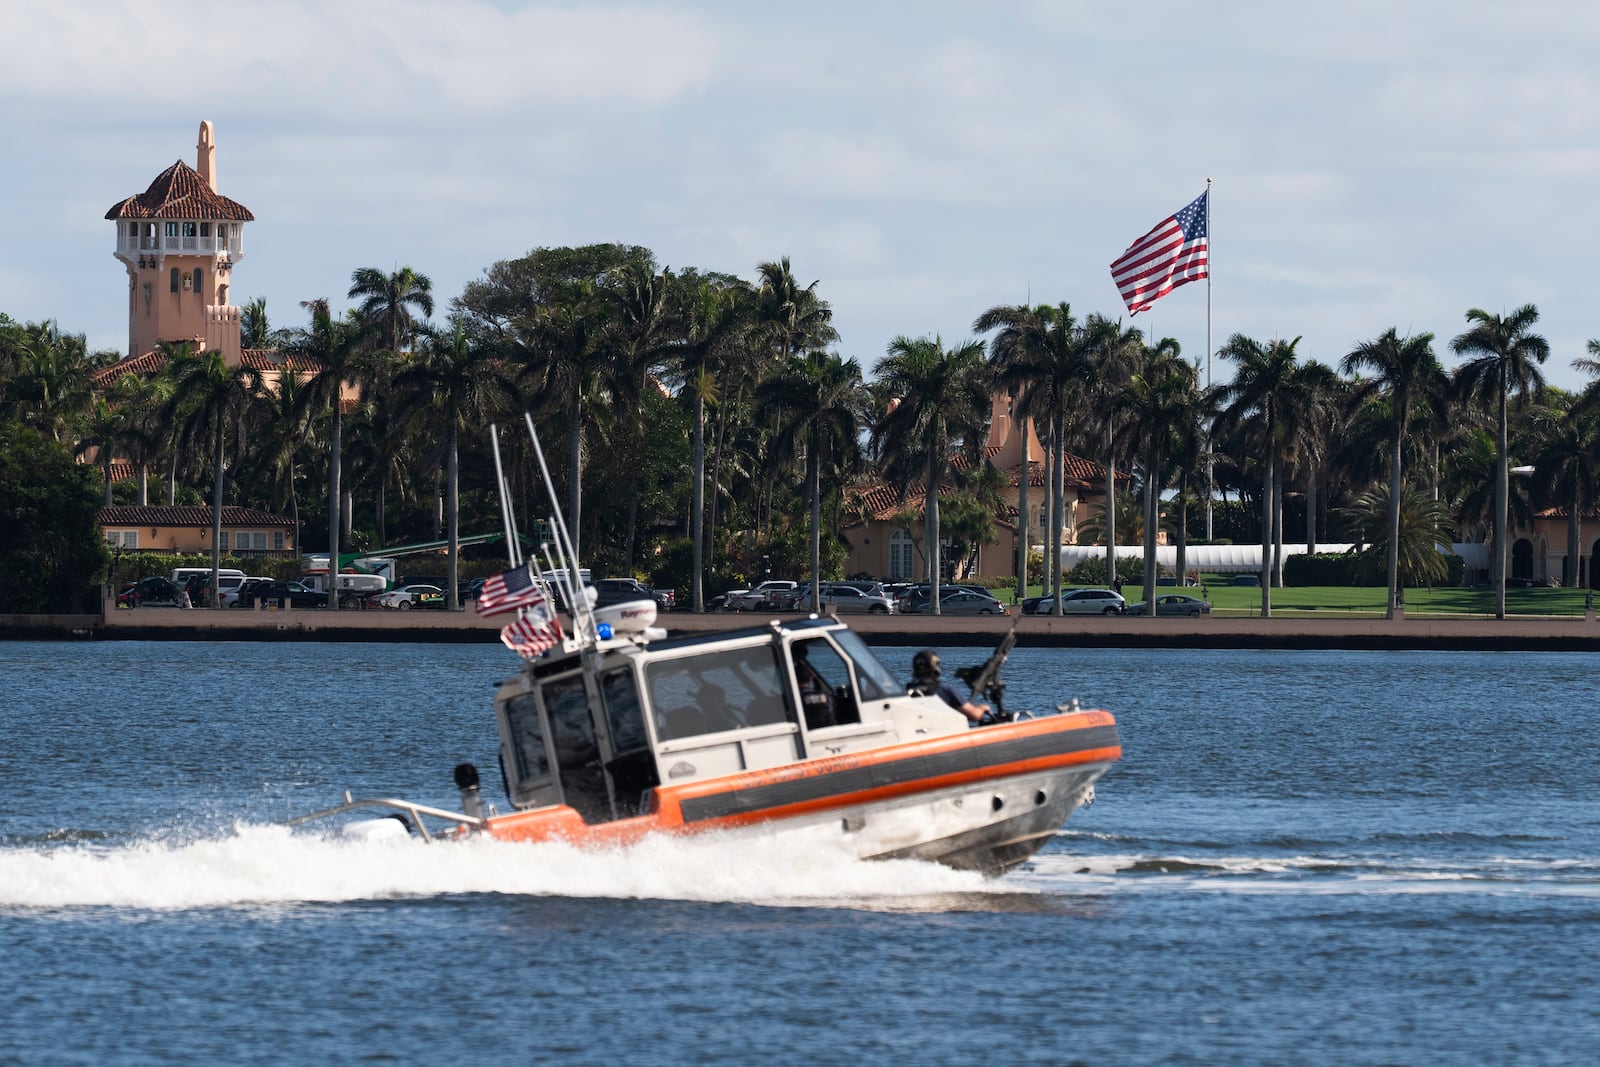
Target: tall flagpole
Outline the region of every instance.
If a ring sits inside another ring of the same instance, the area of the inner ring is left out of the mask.
[[[1206,354],[1206,387],[1209,394],[1212,386],[1212,241],[1209,193],[1212,181],[1208,176],[1206,204],[1207,256],[1207,329]],[[1206,443],[1207,495],[1205,517],[1206,541],[1214,541],[1213,515],[1214,471],[1210,436],[1208,432]]]

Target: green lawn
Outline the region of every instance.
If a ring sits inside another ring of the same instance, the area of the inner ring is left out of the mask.
[[[1289,587],[1270,590],[1273,615],[1309,615],[1335,617],[1380,617],[1384,614],[1385,590],[1371,587]],[[1406,615],[1463,615],[1494,616],[1495,604],[1492,589],[1437,588],[1433,589],[1407,589],[1404,595]],[[1587,590],[1551,588],[1513,588],[1506,591],[1506,607],[1508,615],[1584,615]],[[1209,576],[1204,576],[1205,596],[1212,604],[1214,616],[1258,617],[1261,604],[1260,588],[1231,585],[1231,576]],[[1142,599],[1142,587],[1124,583],[1123,594],[1131,602]],[[1183,592],[1200,595],[1201,589],[1161,587],[1159,592]],[[1029,595],[1039,595],[1043,590],[1033,586]]]

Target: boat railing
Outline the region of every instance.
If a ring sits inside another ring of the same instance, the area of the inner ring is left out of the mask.
[[[426,816],[472,829],[481,829],[485,823],[484,819],[395,798],[379,798],[355,800],[346,791],[344,804],[290,819],[282,825],[296,826],[365,809],[385,809],[407,816],[409,826],[425,841],[433,840],[421,816]]]

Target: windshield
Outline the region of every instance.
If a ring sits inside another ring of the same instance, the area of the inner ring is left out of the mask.
[[[858,686],[864,699],[879,699],[904,694],[906,686],[889,671],[855,632],[848,630],[833,631],[831,636],[856,665]]]

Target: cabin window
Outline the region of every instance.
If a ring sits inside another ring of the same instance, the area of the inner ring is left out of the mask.
[[[606,769],[611,778],[618,816],[630,816],[647,809],[647,792],[661,783],[651,749],[634,674],[630,668],[607,671],[599,681],[611,737],[612,758],[606,762]]]
[[[796,687],[808,729],[817,729],[860,721],[859,710],[854,696],[849,669],[842,655],[823,638],[793,642],[791,647]]]
[[[646,667],[646,676],[659,739],[668,740],[789,721],[778,664],[772,645],[764,645],[657,661]]]
[[[506,719],[510,734],[518,781],[522,782],[549,777],[550,770],[536,698],[531,692],[511,698],[506,704]]]
[[[170,292],[175,293],[180,292],[180,281],[181,273],[179,269],[175,267],[170,269]]]
[[[601,760],[593,719],[582,674],[574,674],[546,682],[542,690],[564,800],[588,822],[604,821],[612,817],[610,796]]]
[[[856,667],[857,684],[863,699],[885,699],[893,695],[904,695],[908,687],[882,664],[857,633],[847,630],[834,631],[832,636]]]

